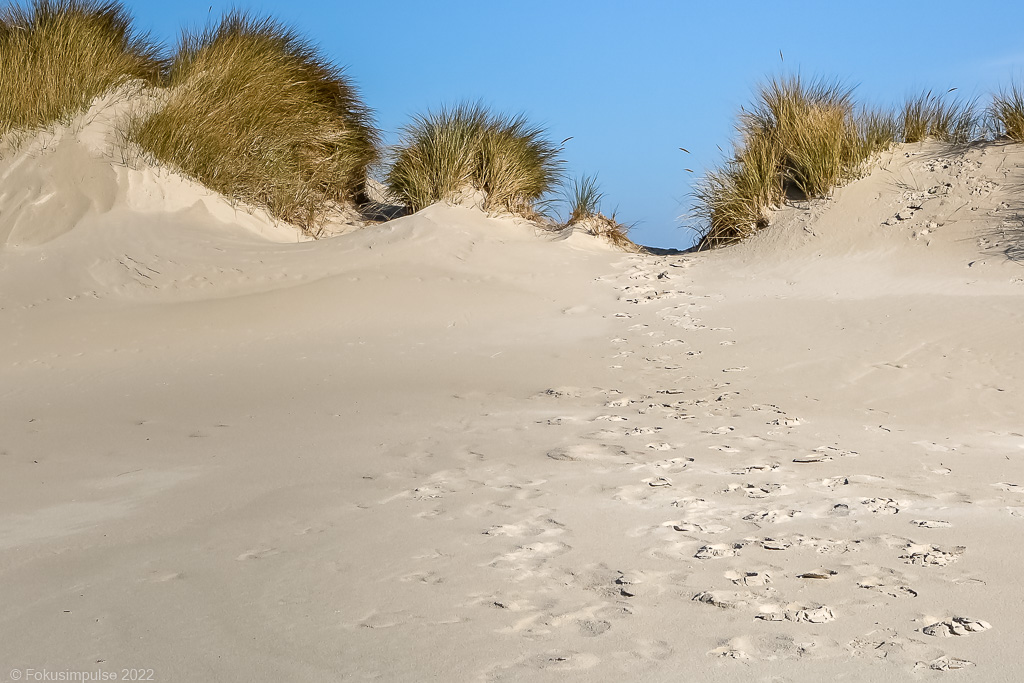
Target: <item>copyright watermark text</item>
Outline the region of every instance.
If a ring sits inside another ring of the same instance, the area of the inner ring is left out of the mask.
[[[144,669],[128,668],[113,670],[66,670],[54,669],[16,668],[9,671],[9,679],[13,682],[30,681],[157,681],[154,669]]]

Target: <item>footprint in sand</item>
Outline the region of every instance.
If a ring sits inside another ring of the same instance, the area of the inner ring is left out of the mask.
[[[926,635],[938,637],[942,637],[965,636],[971,633],[983,632],[992,628],[988,622],[980,620],[976,620],[965,617],[953,617],[948,619],[932,624],[923,628],[922,632]]]
[[[509,569],[519,572],[519,578],[528,578],[532,571],[538,569],[551,558],[570,551],[571,547],[564,543],[556,541],[539,541],[531,544],[519,546],[513,550],[499,556],[490,562],[488,566],[500,569]]]
[[[241,561],[246,561],[256,559],[261,559],[279,554],[280,550],[273,548],[257,548],[243,553],[236,557],[236,560]]]
[[[946,521],[936,520],[912,520],[911,524],[918,527],[925,528],[947,528],[952,527],[952,524]]]
[[[531,519],[515,524],[496,525],[483,532],[487,536],[502,536],[515,538],[528,537],[550,537],[560,535],[565,532],[564,525],[550,518],[543,520]]]
[[[741,487],[736,485],[736,488],[742,490],[747,497],[753,499],[761,499],[788,495],[792,492],[783,484],[776,483],[754,484],[749,483]],[[735,490],[731,484],[729,490]]]
[[[575,446],[560,447],[547,451],[547,458],[558,461],[589,461],[612,462],[625,462],[629,452],[620,447],[604,444],[580,444]]]
[[[906,585],[899,583],[890,582],[876,576],[870,576],[858,580],[856,585],[860,588],[881,593],[890,597],[897,598],[914,598],[918,597],[918,592]]]
[[[736,556],[743,545],[741,544],[730,544],[723,543],[719,544],[702,545],[695,554],[694,557],[701,560],[712,559],[716,559]]]
[[[407,623],[411,617],[410,613],[398,611],[400,612],[380,612],[372,614],[359,622],[358,625],[362,627],[371,629],[388,628],[401,625]]]
[[[747,514],[741,519],[755,523],[770,523],[774,524],[788,521],[799,514],[797,510],[787,509],[771,509],[769,510],[761,510]]]
[[[703,591],[694,595],[691,600],[724,609],[735,609],[749,606],[752,601],[756,601],[758,596],[753,593],[749,592],[717,591]]]
[[[847,645],[847,649],[855,656],[868,657],[879,659],[885,659],[892,655],[897,655],[905,649],[905,641],[899,637],[896,631],[892,629],[880,629],[869,632],[863,636],[855,638]]]
[[[815,607],[794,608],[790,606],[783,610],[779,611],[763,612],[755,616],[755,618],[766,621],[781,621],[804,622],[816,624],[827,623],[836,619],[832,609],[826,606],[822,605]]]
[[[869,511],[875,514],[898,514],[900,510],[898,503],[894,500],[889,498],[870,498],[861,500],[861,504],[865,506]]]
[[[959,658],[944,655],[928,663],[922,662],[918,662],[913,669],[915,673],[920,670],[951,671],[962,670],[974,665],[971,661]]]
[[[701,524],[693,522],[683,521],[678,522],[669,522],[662,526],[671,526],[674,531],[689,533],[712,534],[717,534],[729,531],[730,527],[719,524]]]
[[[757,472],[762,472],[773,471],[781,467],[776,463],[768,463],[764,464],[752,465],[732,470],[729,474],[738,475],[746,475]]]
[[[906,546],[904,554],[900,556],[906,563],[923,566],[944,566],[956,562],[965,551],[965,547],[959,546],[948,549],[943,549],[936,545],[910,543]]]
[[[801,456],[793,459],[793,462],[799,464],[808,464],[826,462],[833,459],[830,455],[822,453],[817,453],[809,455]]]
[[[765,586],[772,583],[772,578],[769,573],[762,571],[747,571],[743,572],[727,571],[723,576],[734,584],[753,587],[761,586]]]

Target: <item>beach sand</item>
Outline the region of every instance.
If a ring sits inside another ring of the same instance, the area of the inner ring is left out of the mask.
[[[123,161],[107,119],[95,110],[72,127],[44,135],[0,160],[0,651],[1,670],[152,671],[156,681],[748,681],[1015,680],[1019,674],[1024,516],[1024,266],[1007,257],[1019,254],[1024,150],[996,143],[958,150],[931,144],[903,145],[829,200],[786,208],[766,231],[743,245],[710,253],[663,256],[625,254],[588,235],[555,238],[526,222],[449,204],[330,239],[304,242],[293,229],[245,212],[168,171]]]

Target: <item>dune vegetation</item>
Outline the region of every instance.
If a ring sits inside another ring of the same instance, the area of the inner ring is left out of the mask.
[[[936,95],[929,91],[906,100],[899,118],[899,125],[902,135],[902,141],[909,143],[920,142],[930,138],[938,141],[959,144],[967,143],[978,135],[981,119],[975,101],[964,101],[957,98],[949,99],[948,94]]]
[[[498,115],[479,104],[461,104],[417,117],[403,129],[403,140],[395,150],[387,181],[391,193],[414,211],[439,201],[452,199],[467,191],[479,191],[485,195],[485,208],[532,216],[537,214],[537,202],[558,185],[562,177],[561,148],[546,139],[543,128],[531,125],[523,116]]]
[[[570,227],[605,239],[618,247],[628,251],[639,251],[640,247],[627,236],[631,227],[618,222],[614,211],[610,217],[602,213],[601,206],[604,195],[598,184],[595,176],[584,176],[573,179],[565,184],[563,193],[568,215],[560,226],[564,228]]]
[[[166,103],[153,114],[132,122],[127,137],[158,160],[177,168],[227,197],[266,208],[273,217],[298,225],[313,235],[331,209],[363,200],[367,167],[378,159],[378,133],[373,126],[371,113],[361,102],[352,83],[298,34],[272,19],[258,19],[233,11],[212,28],[184,35],[168,70]]]
[[[185,32],[172,54],[133,28],[130,15],[116,0],[28,0],[0,8],[0,138],[19,140],[12,132],[30,133],[57,123],[68,124],[97,98],[130,82],[155,92],[154,107],[136,111],[124,125],[123,136],[148,158],[172,167],[234,201],[266,209],[270,215],[317,237],[324,222],[341,210],[366,205],[367,171],[381,161],[381,136],[350,78],[306,39],[280,22],[234,10],[204,30]],[[865,171],[867,161],[896,144],[932,140],[949,144],[966,144],[985,136],[1024,142],[1024,89],[1017,83],[993,95],[987,107],[948,92],[915,94],[893,109],[861,107],[854,101],[853,90],[838,81],[787,76],[766,79],[738,117],[733,154],[697,182],[693,193],[700,249],[742,241],[768,225],[772,212],[787,201],[821,198]],[[551,227],[574,225],[629,249],[628,227],[600,212],[602,194],[592,176],[564,183],[562,149],[522,115],[496,114],[483,105],[463,103],[413,118],[387,160],[386,186],[393,200],[414,212],[436,202],[480,194],[485,209],[519,214]],[[544,214],[551,195],[560,189],[568,196],[569,217],[562,221]]]
[[[37,0],[29,5],[12,4],[0,9],[0,136],[13,131],[32,131],[56,123],[68,124],[74,116],[87,110],[93,99],[130,80],[141,79],[156,84],[163,68],[159,47],[146,36],[133,32],[129,14],[118,3],[93,0]]]
[[[851,177],[870,154],[887,145],[888,120],[876,112],[857,119],[851,89],[837,82],[821,80],[807,82],[797,76],[769,80],[758,88],[753,106],[741,112],[737,126],[738,142],[735,154],[723,167],[711,171],[696,187],[697,213],[707,219],[701,237],[701,247],[717,246],[746,238],[767,225],[770,211],[788,197],[811,198],[823,196],[839,183]]]
[[[898,112],[877,108],[857,107],[852,90],[838,82],[823,80],[805,81],[798,76],[768,79],[757,90],[752,108],[742,110],[738,118],[735,152],[724,164],[709,171],[696,185],[693,194],[699,235],[698,248],[712,248],[743,240],[767,226],[772,212],[787,200],[806,200],[826,197],[838,186],[860,175],[871,158],[898,143],[931,140],[952,144],[966,144],[981,136],[985,118],[974,101],[951,97],[952,90],[939,96],[930,91],[908,98]],[[1017,140],[1024,122],[1021,89],[1013,88],[995,97],[989,111],[990,125],[1001,133]]]
[[[991,127],[997,136],[1004,136],[1017,142],[1024,142],[1024,85],[1013,84],[1009,87],[994,95],[988,112]]]

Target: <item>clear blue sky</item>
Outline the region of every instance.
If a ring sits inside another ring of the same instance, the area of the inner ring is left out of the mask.
[[[862,2],[703,2],[567,0],[403,0],[370,2],[305,0],[250,2],[129,0],[126,4],[140,28],[171,44],[184,26],[197,27],[234,6],[279,18],[310,38],[355,81],[390,144],[411,115],[466,100],[480,100],[501,112],[526,114],[532,122],[546,125],[554,142],[572,136],[564,151],[569,174],[597,174],[606,196],[604,208],[637,225],[632,236],[640,242],[661,247],[688,247],[694,238],[681,217],[689,210],[691,185],[696,176],[719,163],[729,146],[735,113],[749,98],[753,87],[766,75],[788,73],[837,78],[856,87],[859,100],[890,105],[921,89],[959,87],[961,94],[982,95],[1024,74],[1024,2],[999,1]]]

